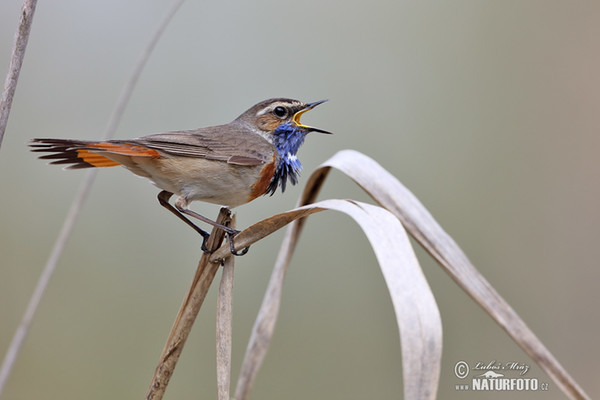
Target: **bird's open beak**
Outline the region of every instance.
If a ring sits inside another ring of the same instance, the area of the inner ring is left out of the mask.
[[[295,113],[292,119],[297,126],[302,128],[308,131],[312,131],[317,132],[328,134],[332,134],[332,132],[309,126],[303,125],[300,121],[300,117],[306,112],[327,101],[328,100],[322,100],[320,101],[314,102],[306,104],[306,107]]]

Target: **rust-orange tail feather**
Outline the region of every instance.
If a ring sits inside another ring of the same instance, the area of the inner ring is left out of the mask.
[[[121,165],[119,163],[101,154],[104,153],[110,153],[130,156],[155,157],[160,157],[160,154],[156,151],[137,144],[118,141],[112,141],[100,142],[64,139],[32,139],[31,147],[33,152],[39,152],[52,153],[38,157],[42,159],[54,160],[49,164],[70,164],[66,169],[74,169],[98,167],[109,167]]]
[[[98,167],[107,167],[120,165],[118,163],[102,155],[89,151],[97,142],[75,140],[57,139],[33,139],[30,146],[34,152],[52,153],[38,157],[41,159],[53,160],[49,164],[69,164],[66,169],[76,169]]]

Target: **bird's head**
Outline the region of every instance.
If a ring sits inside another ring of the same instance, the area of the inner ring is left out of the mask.
[[[282,98],[276,98],[263,101],[255,105],[238,117],[237,121],[246,123],[269,141],[274,142],[271,135],[277,135],[286,132],[294,131],[303,136],[310,132],[332,133],[321,129],[305,125],[300,122],[300,117],[306,112],[325,102],[325,100],[309,103],[304,103],[297,100]]]
[[[244,124],[273,144],[279,153],[279,161],[275,175],[267,192],[272,194],[279,185],[284,190],[288,178],[294,185],[297,181],[297,176],[301,169],[301,165],[296,155],[306,136],[309,132],[332,133],[321,129],[302,124],[299,119],[303,114],[321,104],[327,100],[305,103],[297,100],[282,98],[264,100],[252,107],[235,120]]]

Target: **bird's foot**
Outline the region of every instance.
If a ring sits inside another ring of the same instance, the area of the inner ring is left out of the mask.
[[[244,248],[239,252],[235,250],[234,239],[234,238],[240,231],[230,228],[226,231],[227,238],[229,242],[230,250],[231,254],[235,256],[242,256],[248,253],[250,246],[248,246]]]

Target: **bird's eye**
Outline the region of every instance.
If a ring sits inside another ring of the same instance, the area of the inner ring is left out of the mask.
[[[273,109],[273,113],[276,117],[284,119],[287,115],[287,111],[284,107],[280,106],[278,106]]]

